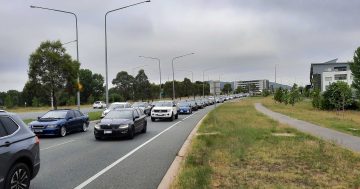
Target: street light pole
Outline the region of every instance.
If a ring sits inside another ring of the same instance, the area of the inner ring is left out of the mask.
[[[160,92],[159,97],[161,101],[162,98],[162,93],[161,86],[162,88],[161,84],[162,86],[161,74],[161,70],[160,59],[158,58],[150,57],[140,56],[138,57],[149,59],[157,60],[158,62],[159,68],[160,82]]]
[[[173,82],[173,100],[175,100],[175,87],[174,72],[174,60],[180,58],[191,55],[196,54],[194,53],[190,53],[188,54],[187,54],[175,57],[172,59],[172,68]]]
[[[106,83],[106,91],[105,89],[106,95],[106,105],[108,108],[109,102],[108,85],[108,70],[107,53],[107,15],[112,12],[113,12],[130,7],[145,3],[150,2],[150,0],[146,0],[148,1],[144,1],[137,3],[126,6],[111,10],[107,12],[106,11],[105,18],[105,65]]]
[[[193,85],[193,78],[194,74],[193,76],[193,71],[189,70],[178,70],[176,71],[181,71],[190,72],[191,74],[192,79],[191,77],[191,82]],[[195,96],[193,88],[192,90],[194,98],[195,101]]]
[[[81,63],[79,61],[79,55],[78,40],[79,42],[78,37],[78,25],[77,16],[76,14],[72,12],[66,11],[55,9],[43,7],[35,6],[32,5],[29,7],[34,8],[35,8],[47,10],[59,12],[70,14],[71,14],[75,17],[76,29],[76,42],[77,58],[77,62]],[[80,92],[78,88],[77,95],[77,107],[79,111],[80,109]],[[79,73],[77,79],[78,87],[80,82],[79,75]]]

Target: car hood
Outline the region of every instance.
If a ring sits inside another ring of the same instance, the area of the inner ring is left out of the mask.
[[[109,125],[107,124],[116,125],[127,124],[131,124],[133,121],[129,119],[102,119],[99,124],[102,125]]]
[[[29,125],[37,125],[42,126],[51,125],[55,125],[60,124],[65,122],[65,119],[40,119],[36,121],[32,121]]]
[[[153,107],[153,110],[170,110],[173,108],[171,107]]]

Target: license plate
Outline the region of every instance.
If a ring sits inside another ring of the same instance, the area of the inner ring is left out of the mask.
[[[43,130],[39,129],[33,129],[35,130],[33,131],[38,133],[43,132]]]
[[[104,134],[112,134],[112,130],[106,130],[105,129]]]

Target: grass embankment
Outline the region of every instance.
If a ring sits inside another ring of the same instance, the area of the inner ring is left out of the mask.
[[[48,111],[52,109],[50,106],[45,106],[41,107],[25,107],[7,108],[3,109],[10,112],[18,113],[29,112],[37,112]],[[73,106],[59,106],[58,109],[77,109],[77,106],[75,105]],[[81,105],[81,108],[92,108],[92,105]]]
[[[360,136],[360,111],[347,111],[343,112],[329,111],[318,110],[312,107],[311,101],[308,99],[298,103],[294,106],[281,104],[279,103],[275,103],[271,96],[270,97],[259,100],[263,105],[272,110],[289,116],[295,118],[313,123],[318,125],[354,135],[356,136]]]
[[[191,149],[172,188],[195,188],[199,189],[204,188],[358,188],[360,184],[360,155],[321,140],[274,121],[255,110],[253,104],[256,99],[248,99],[240,102],[225,104],[209,114],[200,127],[197,136],[193,141]],[[286,133],[293,136],[275,136],[274,133]],[[207,135],[203,133],[212,133],[212,135]]]

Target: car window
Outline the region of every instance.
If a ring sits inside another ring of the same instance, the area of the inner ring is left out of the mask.
[[[6,136],[7,134],[4,127],[3,126],[1,122],[0,123],[0,138]]]
[[[0,117],[0,120],[3,126],[7,132],[9,136],[10,135],[13,134],[19,127],[13,120],[8,117]]]
[[[75,118],[75,115],[73,111],[68,111],[68,112],[66,117],[68,118],[73,117],[71,118]]]
[[[140,109],[136,109],[138,113],[140,116],[144,115],[144,112]]]
[[[134,117],[140,117],[139,113],[138,113],[136,109],[134,112]]]
[[[75,112],[75,116],[77,117],[81,117],[82,116],[81,112],[80,112],[76,110],[77,111],[73,111]]]
[[[46,114],[41,117],[43,119],[60,119],[58,118],[62,119],[66,117],[64,116],[66,116],[68,111],[64,110],[59,110],[55,111],[50,111],[46,113]]]

